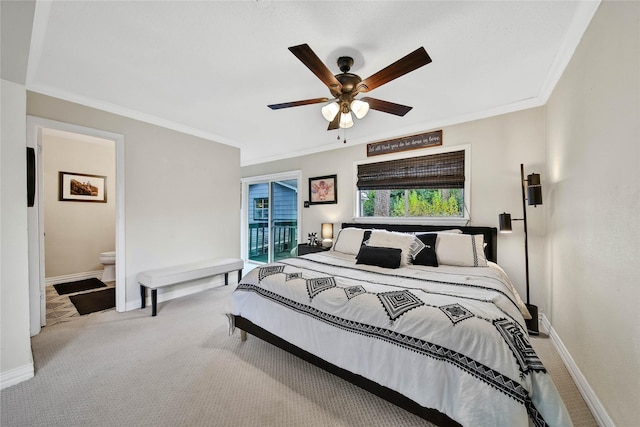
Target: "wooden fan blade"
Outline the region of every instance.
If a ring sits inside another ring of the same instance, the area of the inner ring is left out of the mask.
[[[379,111],[399,116],[403,116],[410,111],[414,107],[407,106],[369,97],[365,97],[360,100],[369,103],[369,108]]]
[[[341,113],[339,112],[332,121],[329,125],[327,129],[328,131],[331,130],[338,129],[339,127]]]
[[[420,47],[413,52],[409,54],[371,76],[362,81],[358,86],[359,92],[365,92],[370,91],[380,86],[423,66],[432,62],[424,47]]]
[[[315,99],[310,99],[284,103],[267,105],[273,110],[285,108],[301,106],[319,103],[325,102],[329,100],[328,98],[313,98]]]
[[[305,65],[328,87],[335,90],[340,91],[342,86],[341,84],[327,67],[307,44],[303,44],[297,46],[289,47],[289,50]]]

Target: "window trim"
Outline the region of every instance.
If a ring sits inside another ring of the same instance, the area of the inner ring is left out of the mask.
[[[427,148],[428,152],[420,150],[406,152],[388,155],[370,157],[353,163],[353,182],[354,190],[353,197],[354,201],[353,208],[353,221],[364,223],[391,223],[441,225],[448,225],[463,226],[467,224],[471,221],[471,144],[463,144],[461,145],[432,148]],[[355,184],[357,180],[358,166],[363,164],[376,163],[414,157],[420,157],[450,152],[454,151],[465,151],[465,176],[463,217],[362,217],[358,216],[359,212],[359,206],[358,189]]]

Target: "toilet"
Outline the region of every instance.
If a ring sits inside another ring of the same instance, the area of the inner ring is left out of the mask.
[[[104,267],[102,278],[102,282],[111,282],[116,280],[115,273],[115,251],[111,251],[109,252],[104,252],[100,254],[100,261]]]

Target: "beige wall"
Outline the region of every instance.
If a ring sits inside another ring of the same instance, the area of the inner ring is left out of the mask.
[[[115,141],[44,129],[42,140],[43,177],[44,183],[45,271],[46,278],[101,270],[103,267],[99,260],[99,253],[115,250],[115,189]],[[59,175],[59,171],[106,176],[107,203],[91,203],[76,201],[59,201]]]
[[[33,376],[33,365],[30,342],[28,267],[27,213],[26,172],[26,138],[25,134],[26,120],[26,90],[23,86],[1,79],[0,154],[0,316],[0,384],[2,388]]]
[[[535,108],[527,110],[443,128],[443,143],[445,147],[469,145],[471,149],[471,225],[497,226],[498,214],[504,211],[511,212],[514,218],[522,218],[522,208],[520,184],[520,163],[524,163],[526,172],[541,172],[543,186],[545,182],[544,172],[544,108]],[[306,237],[309,232],[319,232],[321,222],[334,222],[337,231],[341,222],[353,220],[355,198],[354,163],[366,159],[366,145],[362,144],[306,156],[243,167],[241,176],[246,177],[302,169],[301,198],[308,200],[308,177],[338,174],[338,205],[314,205],[303,210],[301,237]],[[527,212],[529,223],[531,278],[531,300],[545,310],[544,247],[544,205],[535,209],[531,208]],[[499,235],[498,259],[513,279],[523,298],[525,294],[524,243],[521,224],[514,223],[514,234]],[[432,153],[435,149],[428,148],[414,151],[416,156]],[[369,158],[375,161],[384,161],[386,155]]]
[[[30,343],[28,246],[26,192],[26,114],[26,89],[24,85],[26,78],[27,62],[35,5],[35,1],[8,2],[0,1],[1,34],[0,141],[0,388],[4,388],[33,377],[34,369]]]
[[[124,135],[125,157],[125,200],[126,302],[127,310],[139,307],[139,288],[135,277],[140,271],[213,257],[240,256],[239,218],[240,202],[240,156],[239,149],[157,126],[43,95],[27,92],[27,112],[31,115]],[[167,295],[159,291],[159,301]]]
[[[548,235],[551,263],[550,280],[551,314],[553,326],[615,424],[619,426],[636,426],[640,421],[640,225],[640,180],[638,173],[640,162],[640,26],[640,2],[605,2],[601,4],[572,59],[547,104],[547,174],[549,186]]]

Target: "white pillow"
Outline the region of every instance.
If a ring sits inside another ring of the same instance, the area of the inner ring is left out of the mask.
[[[367,244],[368,246],[385,247],[402,249],[401,266],[405,266],[410,264],[413,256],[414,249],[413,247],[417,239],[414,235],[405,233],[393,232],[382,230],[373,230]]]
[[[436,253],[439,266],[440,265],[467,266],[474,267],[487,267],[487,262],[484,250],[484,236],[481,234],[476,235],[462,234],[439,233],[436,242]]]
[[[365,229],[355,228],[346,228],[340,230],[331,250],[348,254],[357,255],[362,245]]]

